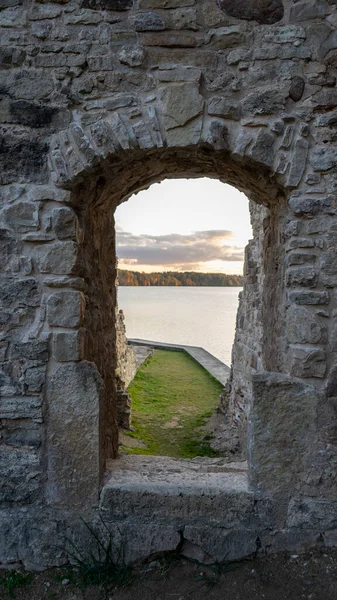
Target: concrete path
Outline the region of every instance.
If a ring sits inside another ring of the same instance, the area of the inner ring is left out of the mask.
[[[160,342],[138,339],[132,339],[128,338],[128,344],[135,346],[146,346],[151,348],[178,351],[183,351],[188,354],[202,366],[216,379],[224,386],[229,378],[230,368],[224,363],[215,357],[203,348],[185,345],[172,344]]]

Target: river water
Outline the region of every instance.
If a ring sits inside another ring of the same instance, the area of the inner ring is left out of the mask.
[[[156,341],[197,346],[201,346],[227,364],[231,365],[231,353],[235,330],[236,315],[238,304],[238,296],[242,288],[234,287],[136,287],[120,286],[118,292],[118,306],[124,311],[127,336],[131,338],[139,338]]]

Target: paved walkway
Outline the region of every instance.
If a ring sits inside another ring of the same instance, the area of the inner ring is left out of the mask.
[[[216,379],[224,386],[229,378],[230,368],[224,363],[215,357],[203,348],[185,345],[172,344],[146,340],[140,339],[132,339],[128,338],[128,343],[134,346],[145,346],[157,349],[164,349],[176,351],[183,351],[188,354],[202,366]]]

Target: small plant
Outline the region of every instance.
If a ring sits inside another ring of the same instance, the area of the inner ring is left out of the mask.
[[[68,553],[75,562],[78,569],[78,574],[79,580],[83,587],[97,586],[101,588],[110,585],[117,587],[126,587],[130,585],[133,580],[132,568],[125,564],[122,552],[118,552],[117,560],[114,559],[116,552],[111,533],[102,520],[103,525],[108,532],[108,541],[102,541],[100,534],[95,531],[88,523],[81,519],[85,526],[89,531],[92,538],[92,545],[93,549],[84,554],[70,539],[68,542],[72,548],[72,553],[68,549]]]
[[[4,588],[8,593],[10,597],[13,597],[13,592],[15,588],[28,585],[31,583],[31,574],[25,573],[18,571],[7,571],[4,575],[0,577],[0,587]]]

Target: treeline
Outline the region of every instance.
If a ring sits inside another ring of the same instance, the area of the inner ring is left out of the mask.
[[[230,275],[219,273],[178,272],[167,272],[147,273],[123,270],[118,270],[118,278],[120,286],[201,286],[228,287],[243,286],[243,277],[240,275]]]

